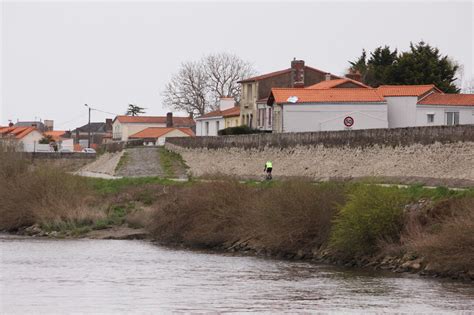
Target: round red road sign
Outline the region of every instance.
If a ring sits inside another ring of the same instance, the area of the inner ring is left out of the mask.
[[[344,124],[346,127],[350,127],[353,126],[354,122],[354,119],[350,116],[348,116],[344,118]]]

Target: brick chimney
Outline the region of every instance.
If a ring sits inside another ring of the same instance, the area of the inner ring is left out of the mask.
[[[168,112],[166,116],[166,127],[169,128],[173,127],[173,116],[172,112]]]
[[[305,84],[304,83],[304,70],[305,64],[304,60],[296,60],[296,58],[295,57],[291,63],[291,86],[295,88],[303,88]]]
[[[360,72],[358,71],[354,72],[352,72],[345,75],[345,77],[356,81],[362,82],[362,76]]]

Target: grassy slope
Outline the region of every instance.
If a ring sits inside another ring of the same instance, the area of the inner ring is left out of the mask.
[[[172,178],[178,176],[180,171],[186,170],[188,167],[180,155],[174,152],[170,151],[163,147],[159,147],[158,150],[159,157],[161,166],[166,175],[167,178]]]

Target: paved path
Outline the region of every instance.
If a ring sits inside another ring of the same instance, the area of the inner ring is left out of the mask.
[[[166,175],[162,169],[160,163],[158,149],[155,147],[138,147],[136,148],[130,148],[126,149],[126,161],[123,166],[118,169],[115,175],[117,176],[130,177],[137,177],[154,176],[165,177]]]

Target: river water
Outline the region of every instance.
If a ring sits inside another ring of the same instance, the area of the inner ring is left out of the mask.
[[[474,310],[474,285],[466,283],[423,278],[418,276],[387,273],[364,272],[305,262],[294,262],[198,252],[165,248],[143,241],[107,240],[57,240],[24,238],[0,236],[0,270],[1,274],[0,313],[5,314],[43,313],[47,314],[58,313],[222,313],[227,312],[290,313],[369,313],[444,313]]]

